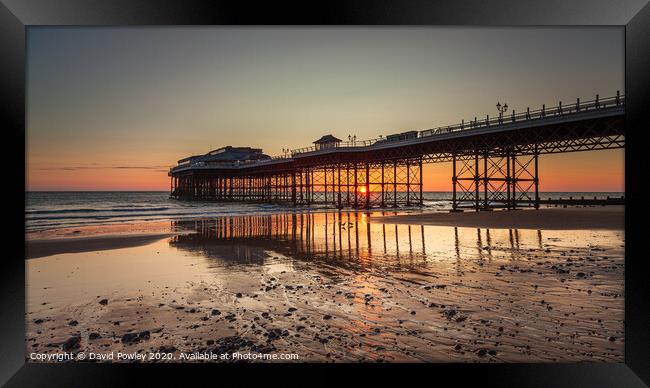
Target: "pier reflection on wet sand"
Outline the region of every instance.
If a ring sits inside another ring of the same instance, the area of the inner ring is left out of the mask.
[[[411,266],[426,265],[428,243],[433,257],[443,248],[448,237],[440,234],[441,230],[453,231],[454,258],[461,260],[461,233],[464,247],[471,253],[472,249],[479,261],[492,257],[493,243],[490,229],[457,228],[425,227],[435,232],[427,236],[423,225],[407,225],[372,223],[371,216],[400,214],[398,213],[376,212],[372,213],[312,213],[225,217],[214,220],[186,221],[173,222],[174,228],[191,230],[191,233],[176,236],[169,241],[171,245],[184,250],[241,264],[248,263],[264,264],[264,255],[254,255],[252,248],[270,250],[295,259],[308,260],[327,260],[342,266],[367,266],[372,265]],[[494,242],[500,247],[505,242],[513,258],[520,246],[520,231],[516,229],[496,230],[499,237],[506,237],[505,241]],[[525,231],[527,242],[542,250],[542,231]]]

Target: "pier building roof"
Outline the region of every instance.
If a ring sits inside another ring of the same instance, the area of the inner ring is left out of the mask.
[[[271,157],[263,153],[262,148],[225,146],[211,151],[203,155],[197,155],[184,158],[178,161],[178,165],[187,164],[204,163],[209,164],[213,162],[233,162],[256,161],[271,159]]]
[[[325,144],[332,143],[341,142],[341,140],[337,138],[330,134],[323,136],[319,139],[313,142],[315,144]]]

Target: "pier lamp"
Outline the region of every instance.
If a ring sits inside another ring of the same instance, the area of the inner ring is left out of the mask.
[[[508,107],[507,103],[506,102],[503,106],[499,103],[501,102],[497,102],[496,107],[499,112],[499,122],[502,122],[503,116],[503,114],[507,111]]]
[[[348,138],[349,142],[347,142],[353,146],[357,145],[356,144],[356,135],[352,136],[353,135],[348,135]]]

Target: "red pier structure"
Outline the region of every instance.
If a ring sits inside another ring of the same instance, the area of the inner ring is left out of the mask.
[[[171,179],[171,197],[180,200],[225,201],[275,203],[295,205],[327,205],[338,208],[356,208],[416,206],[423,204],[423,180],[422,167],[424,163],[451,162],[452,210],[470,208],[477,211],[498,208],[514,209],[520,206],[539,206],[539,155],[545,154],[625,148],[625,97],[618,92],[612,97],[582,102],[578,98],[573,104],[556,106],[505,114],[502,110],[497,117],[475,118],[452,125],[419,131],[410,131],[363,141],[351,138],[346,143],[329,134],[315,141],[313,146],[289,151],[280,156],[273,157],[263,154],[261,149],[246,147],[226,147],[180,160],[169,172]]]

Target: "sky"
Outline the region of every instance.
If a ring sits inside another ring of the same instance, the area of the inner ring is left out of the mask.
[[[269,155],[280,155],[283,148],[300,148],[329,133],[346,140],[349,134],[364,140],[407,130],[420,130],[496,114],[497,101],[517,111],[575,101],[615,95],[618,89],[624,94],[624,28],[616,27],[459,28],[455,27],[327,27],[323,28],[281,27],[129,28],[115,27],[29,27],[27,35],[27,190],[169,190],[168,169],[180,159],[227,145],[260,147]],[[540,191],[624,191],[624,150],[611,150],[540,156]],[[451,164],[426,165],[424,172],[424,190],[451,191]]]

